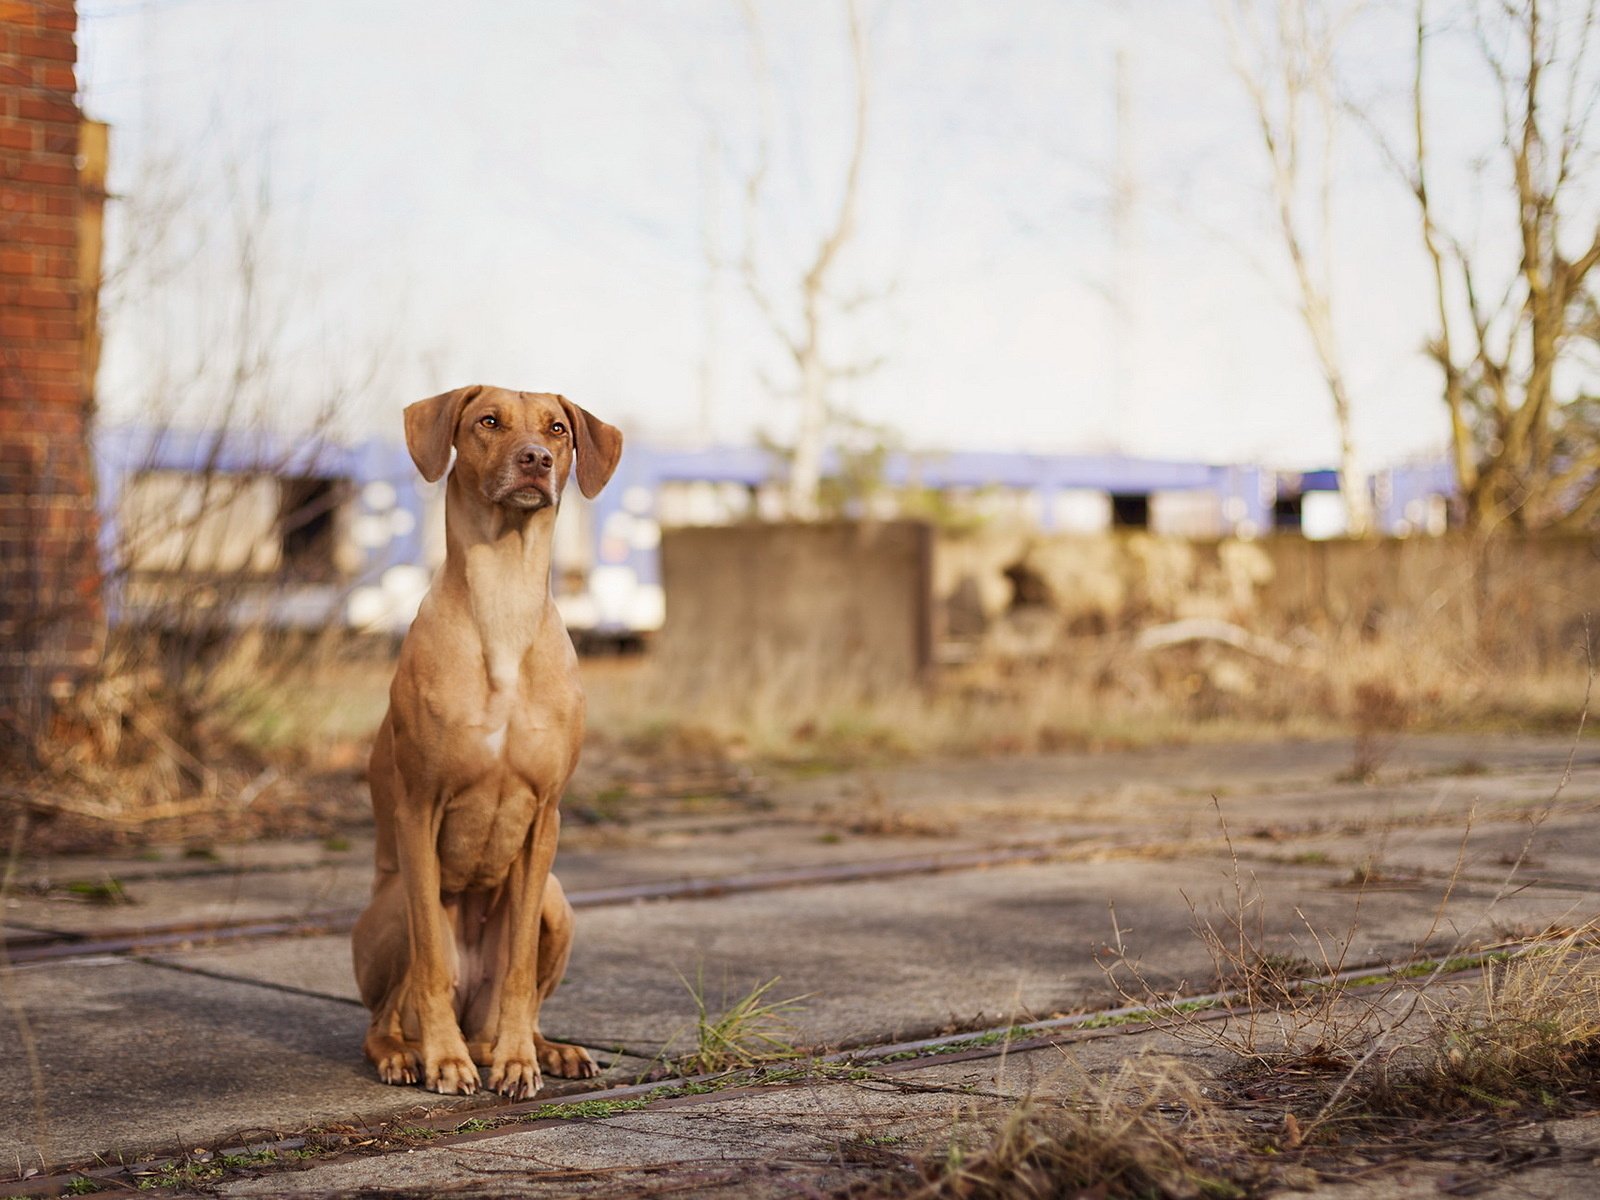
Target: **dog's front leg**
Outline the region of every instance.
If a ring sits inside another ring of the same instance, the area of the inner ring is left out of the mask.
[[[419,1045],[423,1082],[428,1089],[444,1094],[470,1094],[477,1091],[480,1080],[462,1036],[452,1003],[454,952],[441,901],[441,878],[437,847],[437,829],[430,810],[404,797],[396,807],[396,846],[405,890],[409,957],[407,975],[401,990],[400,1015],[405,1038]]]
[[[528,848],[513,869],[509,901],[506,966],[498,988],[498,1012],[487,1087],[514,1099],[528,1099],[537,1093],[542,1083],[537,1047],[538,967],[544,890],[551,871],[559,837],[560,819],[557,801],[544,801],[530,836]]]

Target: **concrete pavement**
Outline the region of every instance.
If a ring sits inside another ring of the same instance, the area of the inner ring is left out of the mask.
[[[777,976],[774,996],[807,995],[793,1016],[795,1044],[827,1050],[1115,1005],[1103,964],[1116,936],[1154,983],[1209,988],[1216,973],[1192,923],[1234,904],[1235,856],[1273,952],[1312,959],[1348,942],[1347,962],[1373,963],[1585,922],[1600,915],[1600,749],[1581,746],[1570,780],[1559,788],[1571,747],[1564,742],[1417,739],[1401,743],[1376,786],[1337,780],[1349,745],[1313,743],[925,765],[790,782],[758,808],[697,825],[690,812],[608,827],[571,827],[557,866],[570,891],[807,864],[883,862],[941,850],[1029,844],[1052,848],[1055,861],[583,910],[569,978],[548,1008],[547,1029],[600,1050],[611,1082],[629,1082],[685,1044],[694,1009],[682,979],[701,979],[713,1007]],[[356,1127],[494,1107],[494,1098],[445,1098],[377,1083],[358,1050],[365,1013],[356,1002],[342,934],[209,945],[201,932],[189,944],[138,956],[90,957],[0,970],[7,1050],[0,1067],[0,1172],[219,1146],[339,1123]],[[222,860],[63,860],[28,864],[4,911],[8,940],[299,914],[359,906],[366,893],[370,847],[270,844],[219,850]],[[655,1118],[641,1111],[608,1132],[563,1133],[558,1156],[534,1146],[535,1159],[664,1170],[640,1149]],[[760,1097],[701,1100],[693,1119],[721,1146],[740,1128],[800,1130],[807,1123],[783,1106],[821,1103],[817,1095],[764,1109]],[[863,1101],[862,1120],[925,1124],[929,1115],[904,1092]],[[94,906],[70,885],[115,878],[133,904]],[[756,1132],[750,1145],[799,1156],[798,1143]],[[1233,847],[1224,842],[1211,794],[1217,793]]]

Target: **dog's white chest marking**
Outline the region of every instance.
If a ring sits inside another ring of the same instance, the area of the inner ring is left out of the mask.
[[[506,739],[507,725],[503,723],[498,727],[487,734],[484,740],[487,747],[491,753],[497,756],[502,752]]]

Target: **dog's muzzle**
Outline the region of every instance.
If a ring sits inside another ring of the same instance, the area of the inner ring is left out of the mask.
[[[489,497],[492,502],[516,508],[530,510],[558,504],[559,496],[553,475],[554,457],[548,449],[535,443],[529,443],[518,450],[510,457],[496,477],[496,482]]]

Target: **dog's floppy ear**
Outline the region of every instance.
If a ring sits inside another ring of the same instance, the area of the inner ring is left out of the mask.
[[[583,495],[588,499],[597,495],[612,476],[620,458],[622,447],[622,433],[617,428],[595,417],[563,396],[558,398],[568,417],[575,439],[577,480]]]
[[[456,426],[465,405],[483,390],[482,385],[473,385],[443,393],[409,405],[404,411],[404,427],[407,447],[415,464],[426,481],[435,482],[444,474],[449,465]]]

